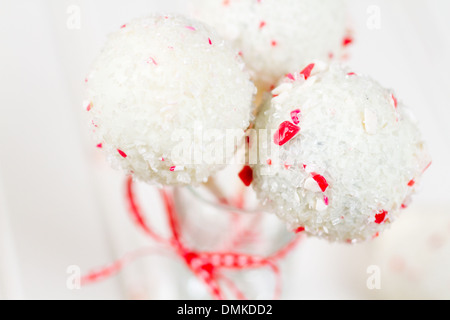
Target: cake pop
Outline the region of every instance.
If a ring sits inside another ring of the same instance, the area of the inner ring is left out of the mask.
[[[230,41],[239,50],[248,68],[252,71],[254,80],[262,89],[266,89],[277,82],[279,78],[292,70],[297,70],[310,61],[314,59],[326,60],[340,53],[342,47],[349,44],[352,40],[348,36],[345,1],[339,0],[227,0],[191,0],[191,11],[194,16],[214,27],[225,39]]]
[[[302,231],[334,241],[358,242],[375,237],[395,220],[402,208],[407,206],[424,170],[431,164],[415,121],[408,108],[398,101],[393,92],[384,88],[369,77],[358,75],[337,64],[328,65],[322,62],[316,62],[309,65],[301,72],[287,75],[266,102],[254,124],[259,140],[251,143],[251,152],[258,154],[258,160],[251,164],[253,175],[252,184],[260,199],[295,231]],[[275,149],[277,156],[270,158]]]
[[[240,57],[210,28],[198,22],[179,16],[152,15],[124,25],[116,32],[110,35],[103,50],[93,65],[92,71],[86,79],[89,99],[87,110],[99,144],[115,167],[119,167],[143,181],[168,185],[195,185],[204,182],[222,167],[234,154],[236,148],[225,148],[226,130],[233,130],[236,141],[242,141],[251,118],[252,100],[256,90],[247,73]],[[207,157],[215,150],[223,150],[221,161],[207,161]]]

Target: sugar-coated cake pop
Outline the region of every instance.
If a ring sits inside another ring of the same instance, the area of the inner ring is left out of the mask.
[[[407,206],[422,174],[431,163],[416,124],[407,108],[398,102],[392,91],[385,89],[369,77],[358,75],[338,65],[317,62],[309,65],[300,73],[289,74],[273,92],[273,97],[267,101],[256,120],[255,130],[268,129],[267,135],[260,133],[258,143],[251,141],[251,152],[258,151],[259,158],[253,166],[253,186],[259,196],[281,219],[285,220],[293,231],[302,231],[334,241],[358,242],[375,237],[395,220],[400,210]],[[276,157],[270,158],[269,148]]]
[[[204,182],[233,156],[234,148],[225,148],[225,131],[233,128],[237,139],[242,141],[249,124],[255,87],[252,83],[241,59],[210,27],[183,17],[154,15],[128,23],[111,35],[86,80],[88,89],[88,109],[99,144],[115,167],[120,167],[143,181],[171,185],[196,184]],[[224,149],[223,161],[205,161],[206,151]],[[212,129],[216,130],[212,137],[204,133]]]
[[[277,83],[278,79],[291,70],[297,70],[307,63],[314,59],[326,60],[339,53],[343,46],[352,40],[347,38],[346,9],[344,0],[208,0],[191,0],[191,10],[194,16],[215,27],[220,34],[227,40],[231,41],[238,50],[249,68],[253,73],[253,78],[257,84],[265,89]]]

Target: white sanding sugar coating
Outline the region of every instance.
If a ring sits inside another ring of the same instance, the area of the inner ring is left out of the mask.
[[[398,103],[392,91],[385,89],[368,77],[358,75],[340,66],[316,62],[300,73],[291,74],[273,91],[274,97],[268,100],[256,121],[256,129],[271,129],[268,139],[262,135],[258,139],[266,139],[267,147],[259,141],[259,162],[253,166],[254,175],[253,186],[261,200],[282,219],[288,223],[290,229],[336,241],[358,242],[375,237],[395,220],[400,210],[407,206],[422,174],[431,163],[415,122],[405,106]],[[267,148],[279,145],[279,154],[277,158],[269,159]],[[258,144],[252,143],[252,152]]]
[[[109,37],[88,78],[89,111],[98,141],[114,166],[122,168],[141,180],[167,185],[197,184],[205,181],[233,156],[234,149],[224,148],[226,130],[234,130],[238,141],[243,141],[244,131],[249,125],[253,98],[256,89],[244,69],[244,65],[238,54],[228,47],[222,39],[209,28],[198,22],[181,17],[156,15],[136,20],[123,26]],[[206,151],[226,149],[222,161],[210,160],[205,164]],[[205,135],[209,129],[216,129],[214,136]]]
[[[331,56],[339,54],[347,31],[346,6],[343,0],[213,0],[191,0],[192,12],[194,16],[211,25],[227,40],[231,41],[241,52],[243,58],[249,68],[253,73],[253,80],[263,86],[268,87],[276,83],[278,79],[286,73],[299,68],[314,59],[326,60]]]

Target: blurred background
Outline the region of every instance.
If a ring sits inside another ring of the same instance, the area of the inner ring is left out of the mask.
[[[149,244],[128,218],[126,206],[123,200],[123,175],[110,169],[90,138],[87,124],[83,116],[84,82],[91,63],[102,47],[107,35],[131,19],[152,12],[186,12],[186,2],[181,0],[88,0],[0,0],[0,271],[0,299],[146,299],[209,298],[204,287],[184,266],[177,257],[164,254],[152,256],[135,262],[118,275],[101,283],[77,290],[67,286],[68,266],[79,266],[83,272],[110,262],[130,251]],[[450,117],[450,61],[450,2],[446,0],[348,0],[355,39],[347,63],[357,72],[371,75],[386,87],[394,88],[399,99],[412,108],[419,121],[433,159],[433,165],[425,175],[421,187],[412,204],[390,230],[371,243],[355,246],[332,244],[316,239],[305,239],[282,265],[285,299],[331,299],[450,298],[450,127],[447,122]],[[161,207],[152,201],[155,191],[141,186],[147,207],[156,213]],[[254,298],[270,298],[272,293],[266,292]],[[373,26],[373,15],[379,14],[379,23]],[[379,276],[379,283],[374,287],[373,276]]]

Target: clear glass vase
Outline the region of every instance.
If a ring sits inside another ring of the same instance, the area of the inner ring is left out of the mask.
[[[207,186],[176,188],[171,191],[179,227],[180,241],[189,254],[200,257],[198,264],[203,264],[208,271],[216,281],[212,286],[195,271],[183,257],[180,272],[187,271],[183,276],[190,285],[180,285],[181,296],[188,299],[206,299],[210,297],[228,299],[269,299],[280,298],[282,291],[281,284],[283,275],[279,267],[279,263],[295,246],[298,241],[298,237],[287,230],[286,226],[273,215],[262,210],[251,188],[244,188],[241,182],[236,179],[228,179],[218,176],[215,181],[224,197],[220,197]],[[221,174],[229,177],[237,177],[238,167],[231,167]],[[214,293],[214,286],[218,287],[218,295]],[[206,290],[199,289],[202,284]]]

